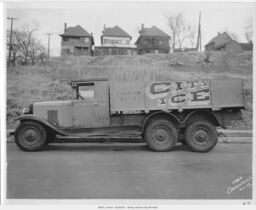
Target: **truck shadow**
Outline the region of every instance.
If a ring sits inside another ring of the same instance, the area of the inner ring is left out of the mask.
[[[65,143],[67,144],[59,143],[60,144],[54,143],[56,144],[49,144],[42,150],[47,151],[85,151],[89,152],[94,151],[109,151],[116,152],[125,151],[123,152],[130,151],[136,151],[155,152],[151,150],[150,150],[148,146],[144,143],[135,143],[131,144],[125,143],[122,144],[104,143],[99,144],[95,143]],[[190,153],[190,149],[185,145],[179,143],[169,152],[184,151],[189,151]]]

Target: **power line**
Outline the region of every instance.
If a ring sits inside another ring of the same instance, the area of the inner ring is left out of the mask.
[[[12,40],[13,26],[13,21],[16,20],[17,20],[17,18],[11,17],[7,17],[8,20],[11,20],[11,26],[10,33],[9,48],[8,65],[9,64],[10,64],[11,59],[12,45]]]
[[[50,57],[50,35],[51,37],[52,33],[46,33],[47,36],[48,34],[48,60]]]

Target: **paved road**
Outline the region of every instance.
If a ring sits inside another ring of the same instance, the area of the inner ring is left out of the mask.
[[[165,153],[150,152],[144,144],[53,144],[48,146],[45,151],[30,153],[20,151],[14,143],[7,143],[8,164],[7,197],[12,198],[63,199],[149,199],[250,199],[252,192],[250,188],[252,172],[252,144],[218,144],[214,150],[205,154],[191,152],[183,145],[177,146],[174,151]]]

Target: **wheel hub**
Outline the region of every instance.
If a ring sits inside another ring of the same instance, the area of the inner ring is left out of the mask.
[[[165,130],[161,129],[158,129],[155,134],[155,136],[156,140],[160,141],[164,141],[167,137],[168,135]]]
[[[37,134],[35,130],[33,129],[27,129],[24,133],[24,139],[29,142],[33,142],[36,138]]]
[[[207,133],[205,132],[206,131],[200,130],[196,132],[195,135],[195,139],[199,142],[203,142],[207,141]]]

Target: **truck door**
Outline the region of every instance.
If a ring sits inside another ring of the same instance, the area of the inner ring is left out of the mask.
[[[107,81],[97,81],[93,82],[88,82],[77,85],[77,98],[73,102],[73,126],[77,128],[89,128],[106,127],[110,126],[109,105],[109,89]]]
[[[244,102],[243,83],[243,79],[214,79],[216,80],[211,80],[212,98],[212,103],[213,107],[217,108],[232,107],[244,107],[245,103]]]

